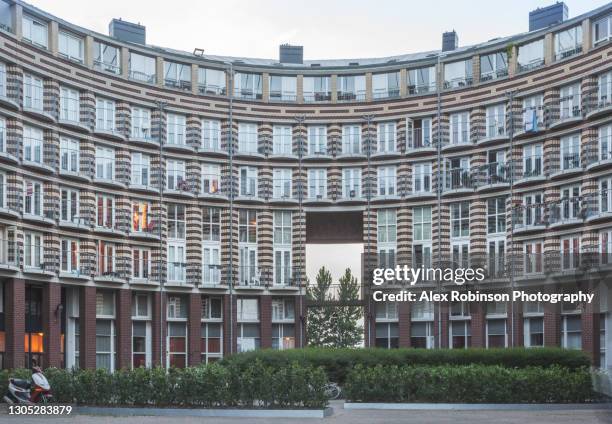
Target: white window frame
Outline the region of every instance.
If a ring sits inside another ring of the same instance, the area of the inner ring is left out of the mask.
[[[377,194],[381,197],[394,196],[398,196],[397,171],[397,167],[393,165],[394,166],[378,166],[377,171],[378,189]]]
[[[251,166],[240,166],[240,196],[251,197],[257,197],[259,189],[258,184],[258,171],[257,167]]]
[[[184,115],[169,113],[167,116],[167,124],[166,126],[167,130],[166,137],[167,135],[166,144],[171,145],[182,146],[186,146],[186,118]]]
[[[273,168],[273,199],[292,199],[292,168]]]
[[[79,240],[71,238],[62,237],[60,240],[60,272],[64,273],[73,274],[80,274],[80,251]],[[68,250],[63,249],[65,244]]]
[[[397,143],[396,122],[386,122],[384,123],[379,123],[377,129],[377,149],[378,153],[395,153],[397,150]]]
[[[84,59],[84,40],[76,35],[64,30],[60,30],[58,34],[58,51],[59,55],[65,57],[66,59],[80,63],[83,63]]]
[[[29,126],[24,126],[23,131],[23,161],[34,163],[41,165],[44,163],[44,135],[42,130],[38,128]]]
[[[116,115],[116,110],[115,103],[113,100],[97,97],[96,100],[96,130],[107,131],[114,132],[116,127],[116,121],[115,123]]]
[[[415,163],[412,168],[412,189],[413,193],[417,194],[426,193],[432,193],[433,186],[432,185],[432,162],[421,162],[419,163]]]
[[[216,164],[206,163],[202,163],[202,193],[212,195],[216,195],[220,194],[221,186],[221,170],[220,165]]]
[[[312,168],[308,170],[308,199],[327,199],[327,169],[323,168]]]
[[[80,122],[80,94],[78,90],[69,87],[63,86],[60,89],[60,119],[71,122]]]
[[[353,155],[361,153],[361,129],[360,125],[344,125],[342,128],[342,153],[346,155]]]
[[[251,123],[245,123],[243,122],[238,124],[238,148],[239,152],[250,154],[254,154],[258,153],[258,133],[257,124]]]
[[[273,155],[292,155],[292,130],[291,126],[285,125],[273,125]]]
[[[168,159],[166,163],[166,186],[168,190],[172,190],[179,191],[184,189],[187,183],[185,168],[185,161],[182,160]]]
[[[30,74],[24,74],[23,79],[23,107],[26,108],[39,111],[43,111],[44,103],[44,86],[43,79],[37,76]]]
[[[114,229],[116,208],[115,207],[115,197],[112,195],[98,193],[96,197],[96,226],[100,228],[105,228]],[[100,200],[102,200],[102,210],[100,210]],[[107,219],[109,216],[109,207],[110,209],[110,223]]]
[[[152,185],[151,180],[151,170],[150,159],[149,155],[139,152],[132,152],[131,163],[131,184],[142,187],[149,187]]]
[[[327,128],[324,126],[308,126],[307,133],[308,131],[308,155],[314,156],[319,155],[328,155],[327,142]]]
[[[203,149],[213,151],[220,151],[221,149],[220,145],[221,135],[221,124],[219,120],[207,119],[202,119],[202,139],[201,141]]]
[[[22,38],[41,48],[48,49],[48,23],[32,16],[23,13],[22,24]]]
[[[44,257],[44,237],[42,233],[31,231],[24,231],[24,268],[29,269],[42,269],[45,262]]]
[[[25,179],[23,183],[24,185],[23,197],[24,201],[23,205],[24,209],[24,214],[27,215],[41,217],[44,215],[44,186],[41,181],[32,179]],[[30,191],[30,185],[31,187],[31,195],[27,195]]]
[[[167,282],[175,284],[186,284],[186,267],[187,263],[186,258],[186,242],[182,241],[172,241],[168,242],[167,251],[167,256],[168,260],[167,267]]]
[[[71,188],[67,187],[60,187],[60,221],[65,222],[74,222],[79,217],[80,201],[80,194],[78,189]],[[64,193],[66,193],[66,205],[64,209],[63,203]],[[66,210],[66,216],[64,216],[64,210]],[[73,212],[73,206],[74,208],[74,215]]]
[[[344,199],[359,198],[361,197],[361,179],[362,177],[361,168],[342,168],[342,196]]]
[[[114,148],[98,145],[96,148],[96,179],[106,180],[110,181],[114,181],[115,177],[115,161],[116,153]]]
[[[149,280],[152,276],[151,272],[152,252],[150,248],[143,247],[137,246],[132,246],[131,267],[131,275],[134,280],[143,281]]]
[[[151,113],[150,109],[136,106],[132,106],[131,115],[131,134],[133,139],[144,140],[149,140],[152,138],[151,131]]]
[[[454,113],[449,116],[449,126],[450,144],[454,145],[465,144],[470,142],[470,113],[466,111],[462,112]]]
[[[486,108],[486,134],[487,138],[493,138],[506,135],[506,105],[503,103],[499,104],[491,105]]]

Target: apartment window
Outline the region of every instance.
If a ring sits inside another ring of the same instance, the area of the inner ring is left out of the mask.
[[[180,145],[184,146],[186,143],[186,119],[184,115],[172,114],[167,114],[167,144],[172,145]]]
[[[308,197],[311,199],[323,199],[327,197],[327,169],[308,169]]]
[[[544,208],[543,199],[543,195],[540,193],[531,193],[523,196],[524,214],[524,225],[528,227],[530,226],[543,225]]]
[[[185,240],[186,217],[185,212],[185,205],[175,204],[168,204],[168,238],[173,239]]]
[[[420,94],[435,91],[436,87],[436,79],[435,66],[430,66],[430,67],[411,69],[407,71],[408,85],[408,94]]]
[[[244,123],[240,123],[238,129],[238,151],[246,153],[258,153],[258,133],[256,124]]]
[[[465,60],[444,64],[444,88],[458,88],[468,86],[472,84],[473,76],[473,70],[472,59]]]
[[[133,185],[147,187],[151,186],[150,163],[150,157],[147,155],[142,153],[132,152],[131,171],[131,181]]]
[[[377,244],[379,261],[379,267],[386,268],[393,268],[395,265],[395,261],[397,245],[397,214],[395,209],[382,209],[377,212]]]
[[[376,321],[383,320],[381,321],[390,320],[398,320],[398,308],[396,302],[375,302],[376,316]]]
[[[342,186],[342,194],[343,198],[347,199],[352,198],[357,198],[361,197],[361,168],[343,168],[342,173],[342,179],[343,177]]]
[[[430,205],[425,207],[415,207],[413,210],[413,219],[414,241],[431,241],[431,228],[432,218],[431,209]]]
[[[132,137],[136,139],[151,140],[151,112],[149,109],[140,107],[132,107],[131,125]]]
[[[222,304],[222,298],[218,297],[202,296],[202,313],[201,336],[201,344],[202,362],[207,363],[215,361],[222,357]]]
[[[187,323],[183,320],[176,322],[168,322],[168,363],[169,367],[180,368],[184,368],[187,363]]]
[[[41,111],[43,110],[43,95],[44,91],[42,78],[29,74],[25,74],[23,78],[23,107],[26,108]]]
[[[469,165],[469,157],[462,157],[460,158],[454,158],[445,161],[444,165],[445,165],[446,186],[448,190],[467,189],[472,187]]]
[[[292,130],[290,126],[283,126],[275,125],[273,128],[273,154],[278,155],[292,155]]]
[[[156,62],[155,58],[138,54],[130,51],[129,62],[129,77],[134,80],[152,84],[156,83]]]
[[[489,275],[495,278],[504,276],[506,268],[505,263],[505,243],[506,245],[505,235],[487,236],[487,250],[489,269]]]
[[[414,193],[430,193],[432,189],[432,167],[431,163],[417,163],[413,165],[413,176],[412,187]]]
[[[186,281],[186,248],[184,242],[169,242],[167,251],[168,255],[168,267],[167,271],[168,275],[168,281],[170,282],[182,284]]]
[[[292,102],[296,101],[297,97],[297,78],[294,76],[280,76],[272,75],[269,77],[270,87],[270,100],[275,101],[287,101]]]
[[[237,347],[238,352],[244,352],[256,349],[260,347],[260,328],[258,323],[259,317],[259,306],[258,299],[239,298],[237,301],[238,328]]]
[[[80,171],[79,166],[79,142],[71,138],[62,137],[60,140],[60,169],[66,172],[77,173]]]
[[[6,176],[4,173],[0,172],[0,209],[3,209],[8,207],[6,196],[7,192],[7,186],[6,188],[7,180]],[[3,237],[3,232],[0,232],[0,237]]]
[[[561,344],[563,348],[568,349],[578,349],[578,350],[582,348],[582,332],[581,315],[562,315],[562,325]]]
[[[373,99],[378,99],[394,97],[398,97],[400,84],[399,83],[399,72],[392,72],[388,73],[372,74],[372,95]]]
[[[361,154],[361,127],[358,125],[344,125],[342,128],[342,153],[346,155],[353,154]]]
[[[149,321],[141,320],[132,320],[132,368],[145,367],[150,367],[152,363],[151,356],[152,346],[151,324]]]
[[[581,208],[580,185],[573,185],[571,186],[563,186],[560,190],[560,201],[558,205],[553,205],[552,212],[552,219],[569,220],[581,218]]]
[[[560,60],[572,56],[581,52],[583,39],[582,28],[581,24],[565,30],[559,32],[554,35],[554,40],[555,56],[556,60]]]
[[[75,274],[79,274],[80,270],[79,261],[79,244],[78,240],[62,238],[60,244],[61,244],[60,259],[60,271],[66,273]]]
[[[406,127],[407,149],[415,149],[432,146],[432,119],[428,118],[416,119],[406,118]]]
[[[567,236],[561,238],[560,246],[561,250],[561,266],[562,270],[566,270],[575,269],[579,267],[580,263],[580,236]]]
[[[397,195],[396,170],[396,166],[388,166],[386,167],[378,167],[377,171],[378,175],[378,196],[393,196]]]
[[[61,198],[60,213],[60,220],[67,222],[76,222],[79,214],[79,194],[78,190],[66,188],[61,188],[60,193]]]
[[[79,94],[78,90],[73,89],[66,87],[60,87],[60,119],[72,122],[79,122],[80,118],[80,101]]]
[[[237,321],[259,321],[259,304],[258,299],[244,298],[237,298]]]
[[[220,186],[221,174],[220,166],[215,164],[202,164],[202,192],[206,194],[210,194],[212,195],[219,194],[220,190]]]
[[[470,222],[469,218],[470,202],[460,202],[456,203],[451,203],[451,237],[454,238],[465,237],[469,237],[469,226]]]
[[[247,286],[259,286],[261,283],[261,275],[257,265],[257,213],[253,210],[240,210],[239,215],[239,284]]]
[[[392,153],[396,151],[396,126],[395,122],[389,122],[387,123],[382,123],[378,124],[377,138],[378,142],[378,153]]]
[[[167,170],[167,178],[166,185],[168,190],[187,191],[188,189],[186,180],[185,167],[185,162],[181,160],[172,160],[168,159],[166,164]]]
[[[544,126],[543,103],[543,95],[537,95],[528,97],[523,100],[523,129],[528,132],[540,130]]]
[[[24,182],[24,213],[30,215],[43,216],[43,186],[41,182],[33,180],[27,179]]]
[[[220,269],[220,243],[204,243],[202,252],[203,256],[203,279],[202,283],[210,285],[216,284],[220,284],[221,280]]]
[[[111,100],[100,98],[96,98],[96,130],[110,131],[115,131],[115,102]]]
[[[132,221],[131,230],[134,232],[151,232],[153,229],[154,222],[150,219],[151,207],[150,203],[143,201],[132,201]]]
[[[560,92],[560,108],[559,112],[561,120],[580,117],[581,113],[580,84],[578,83],[561,87]]]
[[[273,170],[273,198],[278,199],[288,199],[292,197],[292,169],[288,168],[278,168]]]
[[[480,56],[481,77],[481,81],[486,81],[506,76],[508,75],[507,52],[497,52]]]
[[[247,99],[262,99],[262,75],[260,74],[245,73],[237,72],[234,77],[234,91],[236,97]]]
[[[60,55],[68,59],[79,63],[83,63],[84,57],[84,42],[82,38],[68,32],[64,31],[60,31],[58,35],[58,51]]]
[[[450,144],[456,144],[469,143],[470,139],[470,129],[469,112],[462,112],[460,113],[455,113],[450,115]]]
[[[580,167],[580,134],[574,134],[574,135],[563,137],[561,139],[561,165],[560,163],[561,170],[575,169]]]
[[[164,61],[164,86],[169,87],[190,90],[191,88],[191,65],[184,64],[173,62],[168,61]]]
[[[114,228],[115,209],[114,206],[115,198],[111,195],[107,195],[97,194],[96,222],[98,227],[103,227],[111,229]]]
[[[219,208],[209,207],[203,208],[203,227],[202,231],[203,235],[203,240],[205,241],[220,242],[220,217],[221,213]]]
[[[110,372],[115,371],[116,355],[115,304],[115,297],[113,291],[103,290],[96,290],[96,369],[104,369]]]
[[[592,24],[593,32],[593,45],[595,46],[601,43],[605,42],[609,40],[612,34],[612,15],[607,15],[597,20]]]
[[[114,74],[120,74],[121,70],[120,65],[120,51],[117,47],[98,41],[94,41],[93,48],[93,53],[94,69]]]
[[[255,210],[249,210],[241,209],[239,213],[239,241],[242,243],[257,243],[257,214]]]
[[[496,234],[505,233],[506,229],[506,197],[497,197],[495,198],[491,198],[487,200],[487,234]]]
[[[544,39],[540,39],[520,46],[519,45],[518,50],[517,62],[519,71],[527,71],[542,66],[544,63]]]
[[[48,24],[43,21],[28,15],[24,14],[22,20],[22,35],[23,39],[32,43],[40,47],[47,49],[48,47]]]
[[[199,93],[201,94],[226,95],[226,87],[225,72],[221,70],[200,67],[198,70],[198,79]]]
[[[449,328],[450,346],[453,349],[462,349],[471,347],[471,320],[453,320],[449,322],[450,330]]]
[[[337,93],[338,101],[342,102],[345,101],[363,101],[366,97],[366,90],[365,75],[341,75],[337,77]]]
[[[598,136],[599,156],[599,160],[605,160],[612,159],[612,125],[606,125],[598,128]]]
[[[308,155],[327,155],[327,128],[323,126],[308,126]]]
[[[434,306],[433,302],[421,301],[412,303],[411,316],[411,346],[418,348],[427,348],[429,349],[434,347],[433,328],[434,310]]]
[[[215,120],[203,119],[202,122],[202,148],[209,150],[218,151],[220,150],[221,128],[219,120]]]
[[[525,264],[525,274],[541,273],[543,270],[543,260],[542,256],[543,251],[541,242],[529,242],[524,244]]]
[[[599,247],[600,245],[601,260],[602,264],[608,264],[611,262],[612,244],[612,230],[604,230],[600,232],[599,240],[600,242]]]
[[[295,347],[295,308],[293,299],[284,299],[272,298],[272,349],[291,349]]]
[[[24,233],[24,266],[27,268],[32,268],[41,269],[43,266],[43,237],[41,233],[37,233],[28,231]]]
[[[7,93],[7,83],[6,66],[4,63],[0,62],[0,96],[2,97],[6,97]],[[0,363],[1,361],[1,354],[0,356]]]
[[[289,211],[274,211],[274,218],[274,283],[278,285],[287,285],[291,283],[291,242],[292,220],[292,213]]]
[[[502,348],[507,347],[506,318],[501,319],[486,319],[487,344],[487,348]]]
[[[542,302],[525,302],[523,305],[523,321],[524,347],[544,347],[544,308]]]
[[[23,140],[24,158],[25,161],[32,162],[39,164],[43,164],[43,133],[40,129],[28,126],[24,126]]]
[[[541,144],[536,144],[534,145],[530,145],[524,146],[523,151],[523,173],[525,178],[533,177],[542,175],[542,153],[543,149]]]
[[[486,110],[486,129],[488,138],[492,138],[502,136],[504,136],[506,132],[506,123],[505,104],[498,104],[496,105],[488,106]]]
[[[305,102],[312,102],[331,101],[330,76],[312,76],[314,77],[304,76],[303,79],[303,94]]]
[[[147,248],[132,247],[132,275],[134,279],[138,279],[147,280],[151,275],[151,250]]]
[[[115,170],[115,151],[113,148],[98,146],[96,148],[96,178],[99,179],[110,180],[114,180]]]
[[[252,197],[257,196],[257,179],[258,179],[256,167],[240,167],[240,196],[248,196]]]
[[[4,118],[0,117],[0,152],[5,153],[7,152],[7,148],[6,141],[7,141],[6,134],[6,121]]]

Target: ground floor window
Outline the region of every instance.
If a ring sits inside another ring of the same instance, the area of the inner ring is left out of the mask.
[[[562,331],[561,340],[563,348],[572,349],[582,349],[582,340],[581,315],[566,315],[562,317]]]
[[[260,348],[260,327],[258,323],[239,323],[238,326],[237,351],[240,352],[244,352]]]
[[[295,347],[295,324],[283,323],[285,324],[272,324],[272,349],[291,349]]]
[[[216,361],[222,357],[222,322],[211,323],[203,322],[201,326],[201,359],[203,363],[207,363]]]
[[[524,347],[544,347],[544,321],[543,317],[530,317],[528,318],[524,318]]]
[[[458,320],[454,321],[450,321],[450,329],[449,333],[450,337],[450,347],[454,349],[458,349],[467,348],[471,347],[471,321],[467,320]]]
[[[168,364],[170,367],[181,368],[185,368],[187,361],[187,322],[168,322]]]
[[[150,322],[146,321],[133,321],[132,326],[132,362],[133,368],[144,367],[151,367],[151,345],[152,339]]]
[[[390,322],[388,323],[377,323],[375,329],[376,333],[375,342],[375,347],[388,348],[399,348],[399,326],[397,322]]]
[[[506,318],[502,319],[487,319],[486,325],[487,333],[487,348],[496,348],[507,347]]]
[[[606,368],[608,364],[607,365],[606,348],[606,323],[607,315],[603,312],[600,316],[600,368]]]
[[[96,319],[96,368],[101,369],[105,369],[110,372],[114,371],[115,367],[115,347],[116,343],[115,332],[115,325],[114,320],[106,319]]]
[[[433,322],[424,322],[420,321],[414,322],[414,320],[411,324],[410,334],[411,346],[417,348],[425,348],[430,349],[434,348],[433,326]]]

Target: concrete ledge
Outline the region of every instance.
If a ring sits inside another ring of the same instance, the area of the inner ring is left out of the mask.
[[[80,414],[89,415],[120,416],[186,416],[209,417],[231,417],[254,418],[323,418],[332,415],[333,409],[329,407],[321,410],[305,409],[220,409],[176,408],[153,408],[145,407],[141,408],[129,407],[100,407],[78,406],[73,411]]]
[[[593,409],[604,410],[608,409],[612,410],[612,403],[594,403],[572,404],[480,404],[426,403],[362,403],[344,402],[344,409],[363,410],[371,409],[376,410],[515,410],[538,411],[563,410],[584,410]]]

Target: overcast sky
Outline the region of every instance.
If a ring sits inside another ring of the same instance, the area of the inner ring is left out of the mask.
[[[455,29],[458,33],[460,45],[467,45],[528,30],[528,12],[536,8],[552,4],[552,0],[435,0],[425,1],[403,0],[215,0],[176,0],[172,1],[128,0],[79,1],[75,0],[30,0],[29,3],[70,22],[106,34],[111,18],[120,18],[147,26],[147,43],[191,52],[196,47],[204,49],[207,54],[271,58],[278,58],[278,44],[286,42],[305,46],[305,59],[377,57],[440,49],[442,31]],[[566,0],[570,18],[608,3],[603,0]]]

